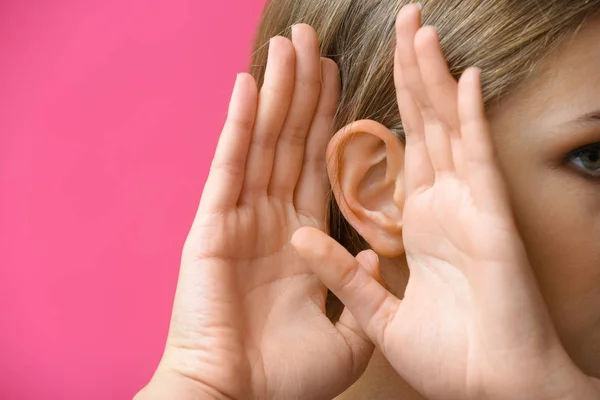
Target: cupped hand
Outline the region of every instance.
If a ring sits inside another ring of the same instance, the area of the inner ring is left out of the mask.
[[[339,70],[334,62],[320,57],[316,32],[308,25],[295,25],[293,29],[293,40],[277,36],[271,40],[264,82],[259,94],[254,78],[247,74],[239,74],[232,97],[227,120],[221,136],[196,217],[184,247],[177,291],[165,353],[152,382],[182,379],[188,385],[210,397],[240,399],[331,399],[351,385],[365,369],[374,346],[349,312],[345,312],[335,326],[325,315],[326,288],[315,276],[290,243],[291,235],[300,227],[310,227],[326,234],[327,199],[329,186],[325,166],[325,153],[340,94]],[[362,253],[358,258],[368,264],[372,253]]]
[[[320,278],[344,303],[392,365],[411,385],[429,399],[555,399],[592,393],[590,380],[578,371],[561,345],[538,288],[522,241],[512,216],[506,189],[495,161],[489,126],[485,116],[478,68],[467,69],[458,83],[450,75],[435,28],[420,26],[420,10],[415,4],[403,8],[397,19],[397,46],[395,58],[395,80],[398,102],[406,135],[405,177],[405,201],[403,209],[403,238],[410,274],[409,282],[402,300],[397,299],[367,274],[355,259],[330,238],[310,228],[299,229],[292,242]]]

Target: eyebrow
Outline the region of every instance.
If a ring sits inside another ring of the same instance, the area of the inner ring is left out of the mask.
[[[600,123],[600,110],[596,110],[581,116],[571,122],[573,124],[579,124],[596,123]]]
[[[579,131],[582,133],[587,132],[588,134],[590,129],[596,132],[600,132],[598,128],[600,124],[600,109],[594,111],[584,114],[574,119],[563,122],[558,125],[553,129],[551,129],[551,133],[561,137],[567,137],[571,138],[574,133]]]

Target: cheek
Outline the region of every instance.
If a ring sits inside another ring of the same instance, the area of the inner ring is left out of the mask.
[[[552,169],[536,149],[540,145],[533,143],[521,143],[524,139],[522,135],[506,135],[494,135],[499,166],[504,176],[515,216],[521,234],[527,246],[530,258],[544,292],[551,296],[548,300],[555,303],[559,301],[563,302],[594,289],[600,293],[600,185],[587,181],[565,168]]]
[[[542,291],[561,336],[581,339],[588,338],[600,319],[600,187],[570,174],[541,166],[530,160],[533,156],[521,157],[513,152],[510,163],[500,161],[510,195],[515,216],[520,232],[527,247],[530,259]]]
[[[510,184],[514,213],[522,236],[527,246],[532,263],[542,287],[547,294],[563,301],[596,288],[600,288],[600,270],[597,266],[600,255],[600,215],[597,211],[593,213],[581,203],[577,201],[577,197],[560,186],[540,185],[540,181],[516,186]]]

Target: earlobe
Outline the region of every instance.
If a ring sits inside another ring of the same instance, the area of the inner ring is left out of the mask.
[[[404,164],[404,147],[401,141],[386,127],[372,120],[361,120],[348,125],[340,130],[331,140],[327,150],[328,172],[336,200],[345,218],[369,244],[374,251],[384,257],[392,258],[401,255],[404,251],[402,239],[402,212],[404,200],[403,170]]]

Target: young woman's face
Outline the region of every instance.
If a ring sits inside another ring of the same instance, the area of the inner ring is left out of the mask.
[[[525,87],[490,113],[490,117],[499,161],[512,197],[516,219],[528,248],[530,257],[557,328],[569,352],[577,364],[589,374],[600,377],[600,42],[600,23],[596,20],[587,24],[567,46],[546,59],[538,72]]]

